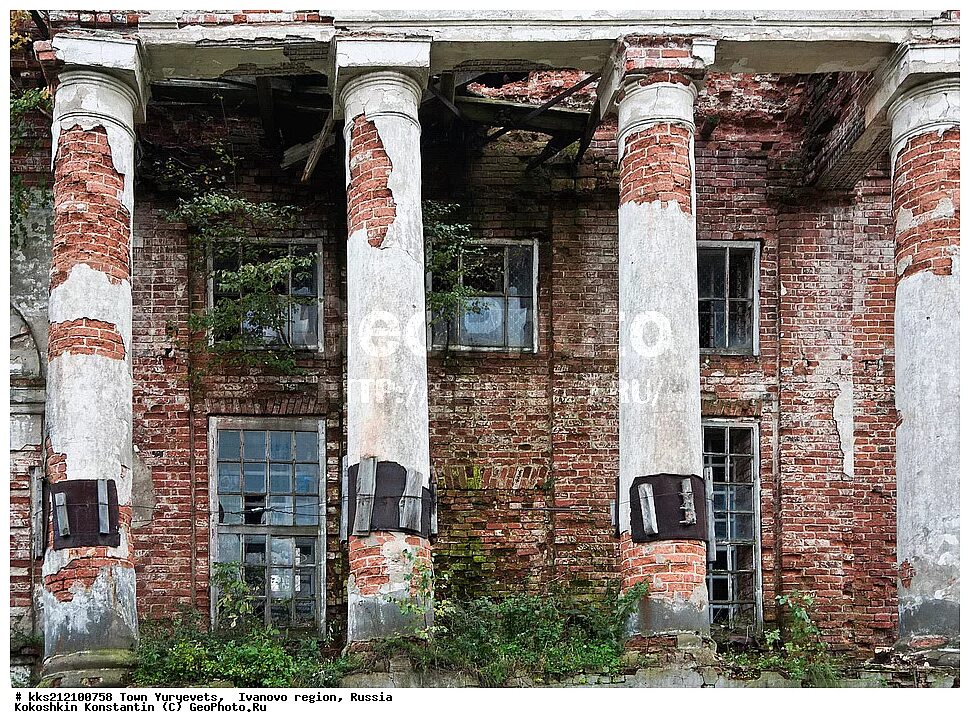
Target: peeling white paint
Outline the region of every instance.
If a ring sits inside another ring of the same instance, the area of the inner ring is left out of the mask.
[[[42,593],[45,631],[46,657],[91,649],[122,648],[133,647],[138,635],[137,616],[135,605],[135,574],[132,568],[117,566],[101,571],[89,589],[77,586],[71,589],[74,595],[71,601],[62,602],[45,589]]]
[[[374,123],[392,167],[387,184],[395,200],[395,216],[379,249],[369,245],[366,227],[353,233],[348,240],[348,451],[351,465],[370,455],[394,462],[430,477],[430,462],[426,351],[424,246],[421,210],[420,131],[416,115],[421,89],[412,78],[395,72],[374,72],[358,77],[345,86],[341,101],[345,112],[346,168],[348,184],[350,179],[349,148],[354,118],[361,114]],[[386,346],[373,347],[366,322],[378,318],[388,322]],[[366,385],[380,383],[380,394],[375,395],[375,387]],[[417,318],[421,326],[409,325]]]
[[[132,470],[132,380],[129,362],[96,355],[78,355],[67,352],[56,357],[49,363],[48,394],[46,407],[48,432],[53,450],[66,456],[68,479],[112,478],[118,480],[119,503],[126,504],[130,501],[130,483],[122,482],[123,472]]]
[[[621,392],[619,433],[620,473],[619,521],[621,533],[630,530],[629,487],[635,477],[659,473],[701,474],[702,466],[699,332],[697,317],[696,232],[695,215],[673,202],[657,201],[647,203],[627,202],[619,207],[619,286],[620,340],[619,372]],[[677,123],[693,131],[693,86],[665,83],[643,87],[630,83],[619,108],[620,146],[627,135],[656,123]],[[691,145],[692,199],[693,195],[693,149]],[[654,325],[658,319],[667,322],[661,326]]]
[[[854,447],[855,443],[854,404],[854,392],[852,376],[838,380],[837,385],[839,391],[833,402],[833,418],[837,428],[842,456],[842,466],[843,474],[848,478],[854,478]]]
[[[130,355],[132,340],[132,295],[129,281],[112,282],[104,272],[95,269],[84,263],[78,263],[71,268],[66,279],[50,292],[49,310],[50,322],[63,322],[83,318],[101,321],[115,325],[125,345],[126,352]]]
[[[892,165],[895,170],[896,158],[908,141],[914,137],[926,133],[935,132],[941,135],[948,129],[960,125],[960,107],[959,76],[950,76],[916,86],[905,91],[889,106],[887,111],[892,130],[891,155]]]

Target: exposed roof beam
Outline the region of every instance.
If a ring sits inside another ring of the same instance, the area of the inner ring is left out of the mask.
[[[510,126],[517,129],[553,134],[564,131],[574,133],[578,137],[585,125],[587,116],[586,111],[560,108],[549,108],[542,114],[525,121],[522,120],[537,107],[531,105],[491,99],[472,97],[455,97],[456,105],[470,121],[493,126]]]
[[[316,137],[301,178],[302,183],[308,182],[316,166],[325,147],[329,144],[328,140],[331,135],[331,131],[334,124],[334,118],[333,113],[329,113],[326,118],[320,133]]]
[[[523,117],[500,129],[488,136],[485,140],[486,144],[498,138],[506,133],[520,124],[525,124],[599,78],[600,73],[590,75],[558,94],[530,112]]]

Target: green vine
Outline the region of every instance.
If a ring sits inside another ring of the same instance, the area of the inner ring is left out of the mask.
[[[19,91],[12,91],[10,97],[10,150],[11,158],[28,137],[31,126],[28,121],[29,116],[36,113],[47,114],[51,112],[52,104],[49,92],[45,89],[27,89]],[[37,188],[26,185],[21,175],[11,174],[10,206],[10,223],[11,241],[18,243],[24,241],[28,232],[27,225],[27,214]],[[44,198],[48,196],[50,192],[44,191]]]
[[[166,218],[186,225],[194,269],[203,271],[214,292],[212,305],[189,316],[187,341],[178,343],[196,357],[191,376],[195,384],[216,366],[262,367],[279,374],[298,374],[297,348],[287,335],[287,322],[293,306],[317,300],[312,296],[291,295],[286,284],[293,275],[313,274],[317,255],[300,255],[268,245],[268,241],[285,233],[295,223],[297,207],[247,200],[231,191],[236,165],[233,155],[219,142],[202,150],[149,147],[141,166],[141,178],[154,184],[159,192],[177,194],[176,208]]]
[[[476,243],[472,235],[471,228],[463,219],[463,210],[459,204],[434,201],[425,201],[422,205],[425,243],[425,269],[431,275],[432,286],[425,296],[432,327],[442,324],[447,328],[444,349],[448,351],[455,333],[453,324],[461,314],[470,311],[480,312],[481,306],[470,299],[481,294],[480,290],[463,282],[483,269],[485,265],[482,254],[486,246]]]

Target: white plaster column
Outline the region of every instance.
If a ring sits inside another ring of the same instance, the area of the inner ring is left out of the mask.
[[[959,251],[959,77],[949,77],[909,88],[888,108],[892,130],[893,194],[897,276],[895,322],[895,381],[898,424],[896,432],[897,504],[897,557],[899,565],[899,637],[902,646],[920,649],[942,647],[959,642],[960,578],[959,574],[960,504],[959,481],[959,339],[960,256]]]
[[[53,48],[65,65],[59,76],[53,110],[54,232],[50,289],[46,437],[46,471],[51,484],[77,480],[113,479],[117,488],[119,545],[55,548],[49,539],[43,563],[43,612],[45,643],[44,681],[55,686],[122,684],[138,635],[133,554],[130,539],[132,466],[131,267],[135,122],[144,118],[144,97],[137,42],[122,39],[58,37]]]
[[[696,256],[695,194],[693,148],[695,87],[685,76],[664,73],[668,80],[651,83],[637,76],[627,76],[618,106],[618,149],[620,164],[619,246],[620,385],[620,479],[618,515],[621,538],[621,573],[625,589],[643,580],[650,581],[649,598],[636,629],[642,633],[688,630],[708,632],[705,545],[700,541],[631,542],[629,489],[636,477],[662,474],[703,475],[702,451]],[[667,559],[675,551],[681,558]]]
[[[420,474],[426,486],[430,481],[424,246],[421,204],[420,128],[417,114],[423,86],[412,75],[396,70],[367,70],[345,82],[338,96],[344,117],[348,203],[347,281],[348,289],[348,463],[353,466],[370,457],[393,462]],[[348,641],[356,642],[408,630],[416,621],[414,614],[401,613],[400,602],[412,597],[411,574],[417,564],[431,565],[428,539],[393,531],[372,531],[368,536],[349,536],[350,573],[348,581]]]

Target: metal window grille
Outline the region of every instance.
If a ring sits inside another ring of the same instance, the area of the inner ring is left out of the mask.
[[[256,614],[262,617],[267,625],[311,629],[316,626],[322,600],[320,525],[320,460],[318,431],[221,429],[217,433],[216,489],[218,496],[218,561],[241,563],[242,577],[250,588]]]
[[[715,558],[707,570],[711,624],[735,632],[745,632],[757,629],[759,616],[759,563],[760,555],[758,525],[757,470],[756,433],[753,425],[726,425],[704,424],[704,466],[711,469],[713,485],[712,513],[715,539]]]
[[[699,342],[701,349],[736,354],[757,354],[758,332],[758,251],[756,243],[740,241],[727,243],[707,243],[700,245],[697,252],[698,288]]]

